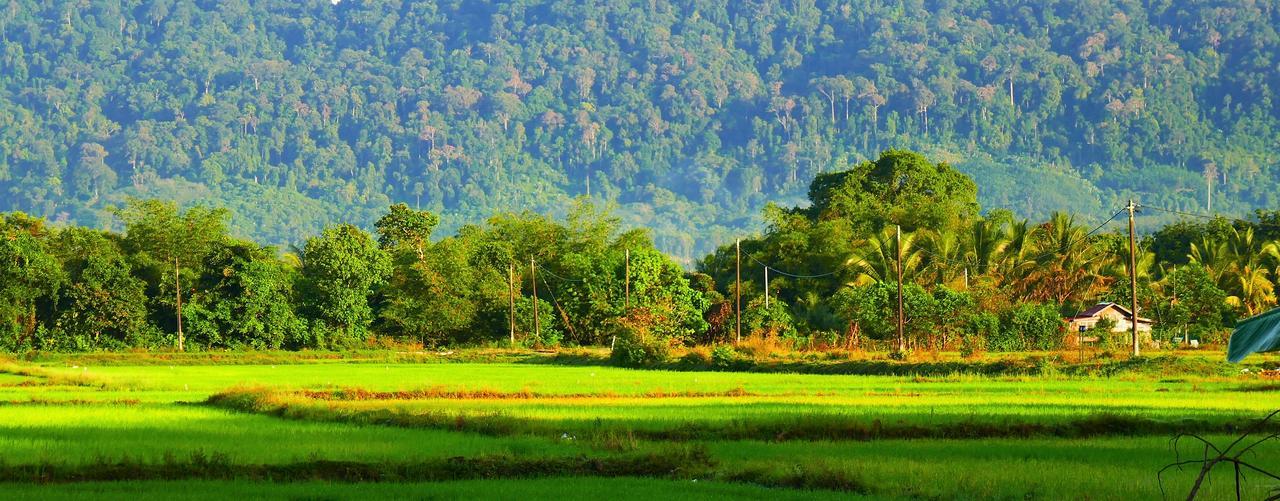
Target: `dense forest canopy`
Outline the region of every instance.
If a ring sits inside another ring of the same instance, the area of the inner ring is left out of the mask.
[[[1003,208],[982,213],[974,181],[949,164],[896,148],[846,170],[819,175],[810,182],[807,202],[791,207],[768,205],[764,234],[719,247],[690,272],[656,248],[647,229],[625,229],[621,220],[586,197],[578,197],[562,219],[529,212],[501,213],[448,234],[438,233],[439,215],[397,203],[382,211],[371,233],[350,224],[331,225],[286,252],[233,236],[226,222],[235,216],[225,209],[198,205],[184,209],[169,201],[131,199],[111,212],[123,232],[54,226],[19,211],[0,215],[0,351],[150,349],[344,349],[394,343],[424,346],[610,346],[617,362],[635,366],[666,358],[671,348],[746,342],[808,350],[892,350],[896,353],[958,349],[971,355],[983,351],[1055,350],[1070,342],[1062,318],[1102,301],[1134,304],[1157,324],[1144,343],[1183,342],[1193,337],[1221,343],[1227,325],[1276,307],[1280,272],[1280,211],[1259,211],[1249,220],[1210,217],[1167,224],[1139,241],[1130,266],[1130,239],[1114,225],[1084,225],[1074,214],[1055,212],[1045,221],[1022,220]],[[1107,327],[1096,327],[1097,336],[1108,350],[1126,341]]]
[[[1129,196],[1160,206],[1244,215],[1255,207],[1278,207],[1277,167],[1280,1],[1178,2],[1171,0],[1010,1],[688,0],[343,1],[313,0],[88,0],[76,2],[0,1],[0,211],[21,210],[47,219],[101,227],[114,225],[109,208],[134,195],[230,208],[232,233],[283,246],[320,233],[325,224],[346,220],[369,229],[390,203],[403,202],[441,215],[441,227],[453,230],[497,211],[528,209],[564,215],[578,194],[614,203],[626,224],[653,227],[656,246],[688,263],[747,229],[761,229],[760,210],[767,202],[802,203],[810,180],[819,174],[846,170],[891,147],[917,148],[975,178],[984,207],[1004,207],[1038,220],[1064,207],[1102,219]]]

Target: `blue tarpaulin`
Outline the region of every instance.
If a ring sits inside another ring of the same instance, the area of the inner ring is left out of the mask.
[[[1228,354],[1228,360],[1233,363],[1237,363],[1250,354],[1263,352],[1280,351],[1280,308],[1266,313],[1252,317],[1241,322],[1237,325],[1229,341]]]

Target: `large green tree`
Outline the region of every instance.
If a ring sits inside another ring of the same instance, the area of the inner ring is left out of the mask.
[[[0,213],[0,326],[7,332],[3,343],[12,349],[27,347],[37,329],[36,300],[54,295],[63,283],[65,278],[57,259],[50,251],[47,244],[47,234],[42,221],[19,213],[6,214]]]
[[[176,203],[153,200],[130,199],[124,207],[117,209],[115,213],[125,226],[125,245],[140,258],[139,264],[152,270],[152,287],[157,290],[170,292],[175,301],[158,300],[160,304],[170,304],[173,308],[176,333],[176,346],[179,351],[184,351],[183,305],[184,290],[195,290],[189,282],[199,273],[202,260],[227,238],[226,221],[229,213],[224,209],[196,206],[181,211]]]
[[[354,226],[345,224],[328,227],[321,235],[308,240],[303,250],[301,273],[301,299],[306,312],[319,323],[320,334],[324,336],[323,345],[336,347],[353,346],[367,339],[373,315],[369,300],[375,288],[384,284],[391,272],[391,261],[386,252],[380,249],[369,234]]]
[[[146,310],[147,300],[145,283],[132,274],[132,268],[120,248],[118,237],[85,228],[72,227],[59,231],[50,244],[60,261],[67,277],[67,285],[60,290],[54,303],[52,348],[94,349],[103,348],[121,348],[146,345],[151,341],[142,337],[147,321]]]
[[[230,240],[212,250],[203,260],[201,273],[195,283],[202,294],[183,307],[189,320],[190,340],[204,348],[219,347],[265,349],[277,349],[286,346],[307,348],[306,323],[295,314],[294,285],[296,272],[274,257],[274,250],[251,242]]]
[[[899,225],[909,232],[919,228],[939,229],[959,227],[978,215],[977,188],[972,179],[945,163],[933,163],[922,154],[901,150],[890,150],[883,153],[877,161],[860,164],[852,170],[816,176],[809,188],[810,207],[806,211],[815,220],[843,218],[866,231],[878,231],[886,226]]]

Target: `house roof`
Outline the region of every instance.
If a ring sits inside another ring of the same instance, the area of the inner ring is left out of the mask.
[[[1128,309],[1115,303],[1109,302],[1102,302],[1072,317],[1071,320],[1092,318],[1100,316],[1105,310],[1113,308],[1120,312],[1124,318],[1132,318],[1132,312]],[[1141,317],[1136,320],[1140,323],[1153,323],[1152,319]]]

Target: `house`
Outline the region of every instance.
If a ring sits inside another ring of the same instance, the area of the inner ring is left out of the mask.
[[[1077,333],[1093,328],[1104,319],[1111,319],[1114,323],[1111,332],[1131,332],[1132,326],[1131,322],[1132,314],[1129,309],[1114,303],[1104,302],[1097,305],[1067,319],[1070,333]],[[1150,335],[1154,321],[1147,318],[1137,317],[1137,325],[1139,333]]]

